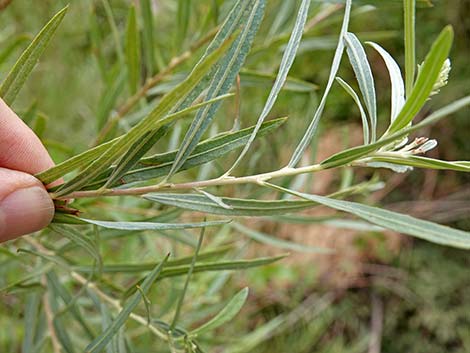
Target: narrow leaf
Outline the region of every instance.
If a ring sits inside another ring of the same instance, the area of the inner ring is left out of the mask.
[[[340,84],[353,99],[358,107],[360,112],[363,128],[363,140],[365,145],[369,143],[369,125],[366,114],[362,106],[362,104],[357,94],[351,86],[343,80],[341,78],[337,77],[336,79]]]
[[[395,120],[402,108],[405,102],[405,89],[403,80],[401,72],[399,66],[393,58],[387,51],[377,44],[373,42],[365,43],[373,47],[382,57],[387,67],[389,73],[391,84],[391,124]]]
[[[419,156],[409,156],[405,157],[395,156],[382,156],[379,154],[371,158],[372,161],[382,162],[408,166],[413,167],[430,169],[445,170],[451,170],[465,172],[470,172],[470,167],[467,161],[446,161],[430,158]]]
[[[59,25],[62,21],[67,11],[68,6],[58,12],[42,29],[22,54],[0,86],[0,95],[7,104],[11,105],[33,69],[52,38]]]
[[[156,69],[155,51],[154,36],[154,16],[152,10],[151,0],[141,0],[140,2],[142,14],[143,24],[143,44],[145,57],[146,61],[146,65],[148,76],[152,76]]]
[[[403,0],[404,8],[404,32],[405,54],[406,95],[407,99],[410,97],[410,93],[412,92],[415,78],[416,62],[415,45],[415,36],[416,8],[415,6],[416,0]]]
[[[376,100],[375,85],[372,73],[365,51],[358,38],[353,33],[347,33],[345,36],[345,41],[347,48],[347,53],[351,64],[355,73],[363,98],[364,98],[369,115],[371,126],[371,142],[375,142],[376,138],[377,123]]]
[[[250,127],[239,131],[224,133],[199,143],[195,149],[180,170],[183,171],[219,158],[237,148],[239,148],[246,143],[254,127]],[[167,175],[178,151],[171,151],[141,159],[138,164],[119,179],[121,184],[126,184],[153,179],[158,177]],[[286,118],[274,119],[264,123],[258,135],[262,136],[275,129],[285,122]],[[110,173],[108,172],[86,187],[88,188],[96,188],[102,186]]]
[[[389,128],[386,134],[390,134],[398,131],[407,126],[421,109],[427,100],[439,75],[445,61],[448,57],[451,47],[453,39],[453,32],[452,27],[448,26],[442,30],[439,36],[433,44],[422,66],[413,89],[407,98],[405,104],[400,112]]]
[[[207,98],[212,98],[218,95],[227,93],[231,87],[237,75],[244,63],[260,25],[264,12],[265,0],[256,0],[252,7],[240,33],[230,49],[217,68],[217,71],[213,74],[211,82],[208,89]],[[199,111],[187,132],[180,147],[172,167],[167,177],[167,180],[179,170],[194,149],[214,117],[220,104],[215,104]]]
[[[283,259],[287,255],[281,255],[279,256],[271,257],[259,258],[248,260],[237,260],[214,262],[209,262],[197,264],[194,267],[194,273],[206,272],[211,271],[241,270],[267,265]],[[160,279],[184,275],[188,272],[189,265],[184,265],[164,269],[161,274]]]
[[[345,11],[341,30],[330,71],[329,78],[321,100],[309,125],[305,133],[296,148],[288,164],[288,167],[295,167],[301,159],[306,148],[307,148],[316,132],[318,125],[324,109],[328,95],[334,82],[341,60],[344,50],[344,37],[346,34],[348,29],[352,0],[346,0]]]
[[[229,216],[263,216],[288,213],[315,206],[317,204],[306,201],[280,200],[268,201],[248,199],[239,199],[222,197],[221,199],[224,204],[231,208],[222,207],[217,203],[202,195],[190,194],[151,193],[143,196],[145,199],[162,204],[205,213]]]
[[[187,34],[190,16],[191,4],[191,0],[178,0],[177,17],[177,45],[181,45],[184,41]]]
[[[139,85],[140,77],[140,62],[141,58],[140,39],[139,31],[136,16],[136,12],[134,4],[131,4],[129,9],[127,21],[126,38],[126,61],[128,74],[128,78],[129,86],[131,94],[135,93]]]
[[[138,140],[149,131],[157,129],[173,121],[176,118],[166,118],[167,114],[171,114],[180,101],[184,99],[209,71],[213,65],[217,62],[231,43],[230,39],[219,48],[209,55],[201,62],[196,66],[186,79],[169,93],[163,97],[153,111],[129,131],[115,142],[98,158],[74,178],[65,184],[56,192],[56,196],[61,196],[78,189],[85,185],[91,180],[98,176],[120,157]]]
[[[470,233],[416,218],[398,213],[354,202],[333,199],[321,196],[302,193],[287,189],[271,184],[266,183],[266,185],[274,189],[291,194],[310,201],[318,203],[331,208],[352,214],[369,222],[375,224],[384,228],[442,245],[455,247],[465,249],[470,249]]]
[[[283,55],[278,73],[267,100],[259,117],[255,128],[248,142],[245,146],[237,159],[226,173],[228,175],[233,171],[248,151],[266,117],[267,117],[273,106],[287,78],[287,76],[293,63],[300,43],[306,20],[307,20],[310,0],[302,0],[289,41]]]
[[[388,136],[384,136],[378,141],[372,144],[354,147],[337,153],[321,162],[321,164],[326,168],[331,168],[346,165],[377,150],[381,147],[395,142],[415,131],[427,126],[431,125],[466,106],[470,105],[470,96],[467,96],[456,101],[442,108],[431,114],[421,122],[415,125],[407,127]]]
[[[239,312],[248,298],[248,294],[249,290],[246,286],[245,288],[238,292],[226,305],[219,313],[206,323],[195,329],[190,332],[190,335],[199,335],[215,329],[232,320]]]
[[[151,271],[158,263],[140,263],[135,264],[125,263],[106,265],[103,266],[103,273],[135,273]],[[198,255],[198,261],[203,262],[208,262],[208,260],[213,260],[225,255],[235,247],[231,246],[223,246],[213,250],[202,252]],[[188,256],[166,261],[166,265],[171,267],[189,264],[192,260],[192,256]],[[88,265],[78,265],[72,267],[73,270],[82,273],[91,274],[94,269]]]
[[[41,180],[44,184],[48,184],[78,168],[83,167],[96,159],[108,149],[117,141],[122,137],[118,137],[86,151],[67,160],[43,172],[36,175],[37,178]],[[213,99],[201,103],[195,104],[185,109],[176,112],[167,116],[166,118],[171,121],[182,117],[196,109],[198,109],[206,104],[210,104],[218,100],[227,98],[233,95],[230,94],[217,97]]]
[[[94,260],[95,260],[99,270],[102,268],[102,259],[98,249],[96,245],[92,240],[87,237],[83,235],[73,227],[69,226],[51,224],[53,225],[48,226],[55,232],[65,237],[75,244],[82,248],[91,255]]]
[[[85,351],[91,353],[97,353],[102,351],[114,336],[118,333],[119,329],[123,326],[132,312],[137,306],[143,296],[137,292],[126,302],[126,304],[109,327],[99,336],[85,348]],[[145,296],[149,292],[150,288],[160,274],[169,256],[169,253],[163,261],[156,266],[146,277],[140,286]]]
[[[87,223],[97,225],[109,229],[127,230],[131,231],[152,230],[169,230],[184,229],[201,228],[217,226],[223,225],[228,223],[231,221],[216,221],[193,223],[166,223],[144,222],[124,222],[102,221],[93,220],[81,218],[79,219]]]

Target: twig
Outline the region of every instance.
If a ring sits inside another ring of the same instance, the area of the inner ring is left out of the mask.
[[[374,292],[372,295],[372,308],[370,337],[368,353],[381,353],[381,345],[383,326],[383,304],[380,298]]]
[[[214,186],[244,184],[261,184],[274,178],[289,176],[320,171],[325,169],[322,165],[316,164],[308,166],[295,168],[284,168],[276,171],[248,176],[240,177],[224,176],[217,178],[207,180],[183,183],[178,184],[166,183],[148,186],[125,189],[110,189],[83,191],[78,191],[58,197],[52,193],[51,198],[66,199],[85,198],[107,196],[124,196],[141,195],[153,192],[165,190],[184,190],[198,188],[202,188]]]

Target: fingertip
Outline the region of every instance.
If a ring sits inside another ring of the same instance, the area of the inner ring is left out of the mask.
[[[54,204],[47,191],[39,181],[30,175],[21,172],[8,170],[0,167],[0,242],[6,241],[27,234],[37,231],[47,226],[51,221],[54,215]]]

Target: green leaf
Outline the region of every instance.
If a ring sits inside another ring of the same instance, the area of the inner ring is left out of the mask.
[[[117,100],[124,90],[126,81],[126,74],[125,70],[120,70],[114,75],[109,75],[114,77],[109,77],[99,102],[96,115],[97,128],[101,130],[110,116],[116,104]]]
[[[288,255],[281,255],[279,256],[271,257],[267,257],[257,258],[249,260],[237,260],[225,261],[213,262],[197,263],[194,267],[194,273],[213,271],[241,270],[267,265],[273,263],[282,259]],[[179,266],[169,267],[163,270],[161,274],[160,279],[184,275],[188,272],[190,265],[183,265]]]
[[[243,28],[224,58],[221,61],[213,75],[208,89],[207,98],[212,98],[218,95],[227,93],[230,89],[237,75],[244,63],[260,25],[264,12],[265,0],[257,0],[252,2],[250,10],[247,17],[243,23]],[[220,104],[214,104],[198,112],[187,132],[183,140],[171,169],[166,179],[171,178],[181,167],[190,155],[200,140],[203,134],[211,123]]]
[[[206,272],[210,272],[243,270],[270,264],[280,260],[288,255],[279,255],[281,256],[271,257],[257,258],[250,260],[237,260],[213,262],[198,263],[194,266],[193,273]],[[159,275],[159,280],[165,278],[181,276],[187,274],[190,266],[188,265],[181,265],[183,266],[165,267],[160,276]],[[122,296],[127,297],[135,292],[135,285],[132,285]],[[140,284],[141,280],[135,283]]]
[[[409,156],[405,157],[395,156],[390,156],[378,154],[369,159],[374,162],[380,162],[389,163],[414,167],[421,168],[443,170],[451,170],[465,172],[470,172],[470,167],[467,161],[446,161],[430,158],[419,156]]]
[[[189,335],[200,335],[207,332],[212,331],[217,328],[230,321],[237,315],[243,306],[247,299],[249,291],[247,287],[245,287],[234,296],[219,313],[206,323],[191,331]]]
[[[110,5],[109,0],[101,0],[105,13],[108,22],[111,30],[111,32],[113,39],[116,52],[117,55],[121,64],[123,65],[125,60],[124,57],[124,52],[121,43],[120,35],[118,29],[114,15],[112,9]]]
[[[138,26],[136,16],[136,12],[134,4],[132,3],[129,9],[127,21],[126,38],[126,60],[129,86],[131,94],[136,92],[140,83],[140,73],[141,57],[140,38]]]
[[[96,262],[99,272],[103,265],[101,256],[97,247],[93,240],[87,237],[82,235],[78,230],[71,226],[51,224],[49,227],[55,232],[65,237],[75,244],[82,248],[89,253]]]
[[[169,126],[164,126],[156,130],[147,132],[143,137],[135,142],[129,149],[124,156],[120,159],[118,163],[113,169],[112,173],[106,181],[104,185],[105,188],[114,184],[118,180],[122,178],[126,173],[129,170],[138,163],[141,158],[168,132]]]
[[[421,109],[427,100],[438,77],[445,60],[447,59],[452,45],[453,37],[453,31],[451,26],[447,26],[442,31],[439,36],[433,44],[422,66],[413,89],[407,98],[405,104],[400,112],[385,134],[390,134],[399,131],[407,126]]]
[[[328,81],[324,93],[311,121],[301,140],[297,146],[288,164],[288,167],[295,167],[301,159],[304,152],[310,143],[317,130],[318,125],[324,109],[328,95],[334,82],[338,70],[344,50],[344,36],[346,35],[348,28],[351,10],[352,0],[346,0],[345,12],[338,42],[331,67]]]
[[[86,352],[91,353],[97,353],[102,351],[113,337],[117,334],[120,328],[124,325],[128,318],[141,300],[142,296],[138,291],[127,301],[121,311],[113,321],[111,325],[99,336],[88,345],[85,349]],[[169,256],[169,253],[163,261],[156,266],[145,278],[141,285],[142,291],[146,296],[152,285],[159,276]]]
[[[121,263],[119,264],[103,265],[103,273],[136,273],[150,271],[159,263],[139,263],[137,264]],[[229,245],[230,246],[223,246],[209,251],[203,252],[198,255],[198,260],[201,262],[208,262],[208,260],[212,260],[223,256],[233,249],[233,246]],[[172,267],[189,264],[192,260],[192,256],[184,257],[166,261],[166,265]],[[72,267],[73,270],[82,273],[94,273],[94,267],[86,265],[78,265]]]
[[[79,189],[98,176],[120,157],[125,154],[132,145],[141,138],[149,131],[157,129],[175,120],[175,117],[168,117],[178,105],[192,90],[210,70],[213,65],[217,62],[224,53],[231,42],[230,39],[219,48],[206,57],[203,61],[196,65],[193,70],[185,80],[162,98],[152,112],[148,115],[129,131],[114,142],[110,146],[102,155],[95,160],[74,178],[65,184],[56,192],[55,197],[62,196]]]
[[[373,224],[401,233],[442,245],[465,249],[470,249],[470,233],[416,218],[398,213],[354,202],[332,199],[327,197],[302,193],[280,187],[272,184],[266,183],[266,185],[274,189],[297,196],[306,200],[312,201],[334,209],[352,214]]]
[[[372,73],[365,51],[358,38],[352,33],[347,33],[345,36],[345,41],[347,49],[347,53],[351,64],[355,73],[363,98],[364,98],[369,115],[371,127],[371,142],[376,142],[377,122],[376,99],[375,86]]]
[[[297,243],[290,241],[278,238],[277,237],[260,232],[244,226],[238,223],[233,223],[232,226],[235,230],[239,231],[247,236],[252,239],[261,243],[286,250],[290,250],[298,252],[309,253],[330,253],[333,251],[326,248],[322,248],[309,246],[305,244]]]
[[[363,108],[360,100],[357,94],[351,86],[346,82],[339,77],[335,78],[340,84],[353,99],[358,107],[360,112],[362,122],[363,130],[363,140],[366,145],[369,143],[369,126],[366,114]]]
[[[193,223],[166,223],[144,222],[124,222],[102,221],[92,220],[88,219],[80,218],[80,220],[90,224],[92,224],[109,229],[127,230],[131,231],[152,230],[168,230],[185,229],[202,228],[209,227],[218,226],[226,224],[230,222],[229,220],[216,221]]]
[[[22,348],[21,352],[26,353],[33,352],[33,348],[35,343],[37,325],[40,314],[39,310],[39,306],[41,301],[42,293],[38,291],[34,291],[26,294],[26,299],[24,311],[24,335],[22,343]]]
[[[274,105],[281,90],[287,78],[287,76],[294,61],[302,36],[306,20],[307,20],[310,0],[302,0],[292,32],[288,43],[282,58],[279,70],[275,81],[261,113],[259,117],[255,128],[251,135],[249,140],[236,160],[226,173],[228,175],[233,171],[248,151],[256,136],[262,124]]]
[[[396,62],[390,54],[385,50],[377,44],[373,42],[365,42],[374,48],[382,57],[385,63],[389,73],[391,84],[391,123],[395,120],[402,108],[405,102],[405,89],[403,80],[400,68]]]
[[[68,353],[72,353],[76,352],[69,334],[66,328],[63,316],[57,315],[60,309],[58,298],[52,291],[48,291],[45,300],[48,300],[52,312],[53,318],[53,328],[57,337],[57,339],[61,346],[64,352]],[[46,284],[50,285],[50,281],[48,279]]]
[[[76,302],[77,296],[73,297],[68,291],[61,283],[55,271],[49,271],[46,276],[47,276],[49,288],[56,296],[61,298],[66,306],[61,312],[62,313],[70,312],[73,317],[82,328],[86,334],[88,338],[92,339],[95,334],[86,321],[80,310],[80,306]],[[91,268],[91,272],[94,272],[94,268]]]
[[[247,141],[254,127],[244,129],[234,132],[223,133],[217,136],[199,143],[193,152],[180,169],[180,172],[216,159],[244,145]],[[153,179],[167,174],[171,168],[172,164],[178,151],[172,151],[141,159],[138,164],[119,179],[122,184],[130,183]],[[257,136],[262,136],[275,129],[285,122],[286,118],[274,119],[264,123]],[[109,175],[109,171],[106,174],[101,176],[97,181],[87,186],[87,188],[95,188],[101,186]]]
[[[154,29],[154,16],[152,10],[151,0],[141,0],[140,2],[142,14],[143,26],[143,41],[144,53],[146,61],[146,66],[149,77],[154,74],[156,70],[155,50],[154,37],[153,33]]]
[[[470,96],[467,96],[456,101],[442,108],[431,114],[422,121],[415,125],[406,127],[388,136],[385,136],[375,143],[363,146],[359,146],[348,149],[335,154],[321,162],[321,165],[327,168],[331,168],[346,165],[379,149],[381,147],[393,143],[415,131],[427,126],[431,125],[464,107],[470,105]]]
[[[97,158],[101,155],[117,141],[122,137],[118,137],[86,151],[67,160],[43,172],[36,175],[37,178],[41,180],[44,184],[48,184],[78,168],[83,167]],[[210,100],[196,104],[172,114],[169,115],[165,118],[171,120],[180,118],[193,111],[207,104],[210,104],[218,100],[230,97],[232,94],[220,96]],[[106,176],[110,175],[108,172]]]
[[[315,206],[316,204],[312,202],[306,201],[280,200],[268,201],[261,200],[228,198],[224,197],[221,198],[222,202],[231,208],[222,207],[217,203],[209,199],[203,195],[189,194],[151,193],[150,193],[143,196],[145,199],[167,205],[205,213],[229,216],[251,216],[249,217],[283,214],[300,210]]]
[[[33,271],[27,273],[19,278],[17,278],[12,282],[8,284],[5,284],[3,288],[2,286],[0,289],[0,293],[6,292],[18,286],[31,281],[33,280],[37,280],[41,277],[40,276],[46,273],[51,270],[54,266],[54,264],[52,263],[49,263],[39,266],[36,266]]]
[[[191,4],[191,0],[178,0],[177,17],[177,45],[181,45],[186,37],[190,20]]]
[[[52,38],[59,25],[62,21],[67,11],[68,6],[58,12],[41,30],[22,54],[0,86],[0,95],[7,104],[11,105],[33,69]]]
[[[63,162],[58,164],[51,168],[43,172],[34,175],[46,185],[51,183],[56,180],[78,168],[82,167],[96,159],[100,156],[116,142],[119,138],[115,139],[107,142],[88,150],[81,153]]]
[[[160,138],[166,134],[170,126],[166,125],[155,131],[150,131],[134,144],[124,156],[120,160],[117,166],[114,167],[111,175],[107,180],[104,186],[105,187],[111,186],[118,180],[122,179],[121,182],[125,182],[122,178],[126,173],[128,171],[134,167],[139,161],[155,144]],[[226,94],[198,104],[196,104],[171,115],[171,120],[185,115],[204,106],[209,105],[231,96],[231,94]],[[168,115],[167,119],[170,118]]]
[[[414,82],[415,78],[416,62],[415,45],[415,22],[416,8],[415,6],[416,0],[403,0],[404,6],[404,31],[405,53],[405,64],[406,86],[406,97],[408,98],[413,89]]]

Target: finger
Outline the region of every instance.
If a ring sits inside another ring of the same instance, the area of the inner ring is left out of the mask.
[[[4,168],[0,168],[0,242],[12,239],[41,229],[50,223],[54,214],[54,205],[46,190],[40,181],[29,174]]]
[[[29,127],[7,106],[0,97],[0,166],[5,168],[17,170],[32,174],[36,174],[53,166],[54,164],[47,151],[39,139]]]

